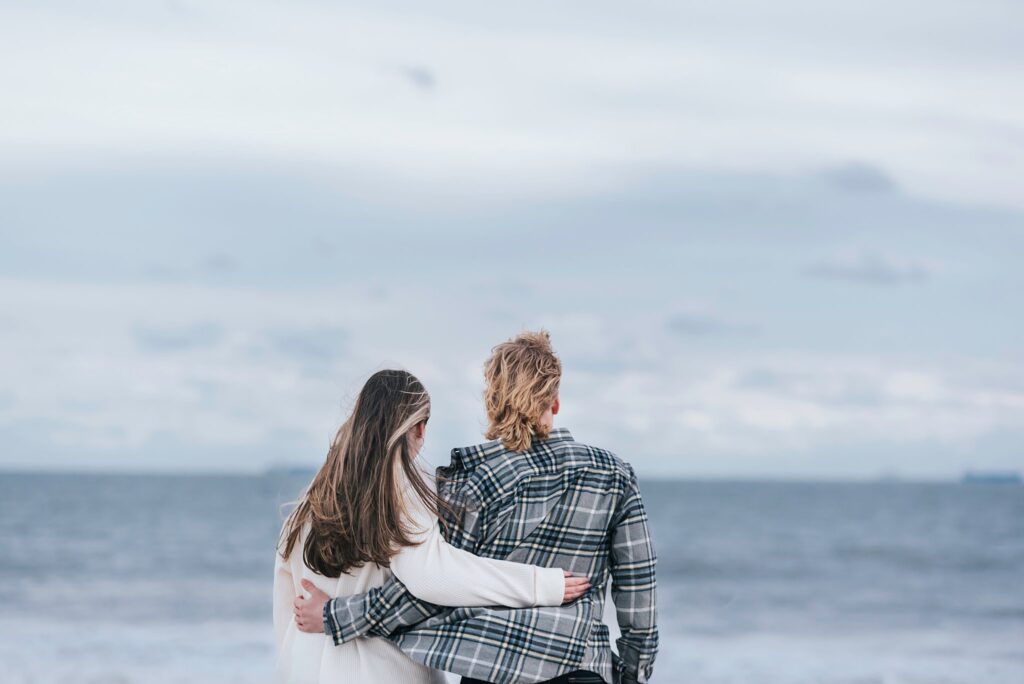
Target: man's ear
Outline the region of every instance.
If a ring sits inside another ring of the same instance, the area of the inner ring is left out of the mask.
[[[551,407],[552,415],[558,415],[560,408],[560,398],[556,397]]]

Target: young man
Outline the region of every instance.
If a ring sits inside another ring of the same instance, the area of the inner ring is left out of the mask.
[[[657,648],[655,597],[655,556],[636,479],[631,467],[610,452],[575,442],[567,429],[552,426],[559,409],[560,362],[552,349],[548,332],[524,333],[496,347],[485,367],[489,443],[453,450],[451,466],[438,469],[438,492],[452,507],[443,513],[442,523],[450,543],[478,555],[570,570],[574,576],[590,577],[593,589],[576,603],[555,608],[443,608],[416,599],[395,578],[363,595],[329,600],[319,590],[296,600],[296,613],[304,625],[321,623],[337,645],[361,636],[389,637],[409,657],[431,667],[463,675],[463,683],[588,682],[615,684],[649,681]],[[612,654],[607,627],[601,622],[608,579],[622,636],[617,641],[618,656]]]

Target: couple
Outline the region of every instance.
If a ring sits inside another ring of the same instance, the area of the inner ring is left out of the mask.
[[[461,675],[463,684],[537,682],[613,684],[649,681],[657,648],[655,616],[655,557],[633,468],[609,452],[574,441],[568,430],[551,425],[559,410],[561,366],[546,332],[525,333],[494,348],[485,368],[488,443],[453,450],[450,466],[440,468],[433,488],[414,462],[423,444],[431,400],[420,382],[406,371],[386,370],[375,373],[361,390],[352,413],[338,431],[323,466],[284,525],[278,549],[274,586],[274,624],[279,651],[279,681],[371,684],[444,683],[443,670]],[[608,579],[621,633],[614,657],[602,617]]]

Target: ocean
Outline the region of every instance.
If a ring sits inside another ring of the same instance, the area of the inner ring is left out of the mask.
[[[661,650],[652,681],[658,684],[1019,684],[1024,683],[1024,486],[977,484],[641,481],[658,553]],[[274,658],[270,617],[270,595],[274,546],[281,520],[280,506],[298,494],[307,478],[292,476],[145,476],[0,474],[0,680],[5,684],[268,683]]]

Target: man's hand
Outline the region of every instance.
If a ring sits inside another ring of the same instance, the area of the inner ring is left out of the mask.
[[[563,601],[563,606],[576,600],[586,593],[590,588],[589,578],[583,577],[573,577],[569,571],[563,570],[565,577],[565,587]]]
[[[330,597],[308,580],[303,579],[301,583],[302,587],[311,595],[309,599],[299,595],[294,602],[294,616],[297,627],[301,631],[309,633],[324,633],[324,621],[323,614],[324,606]]]

